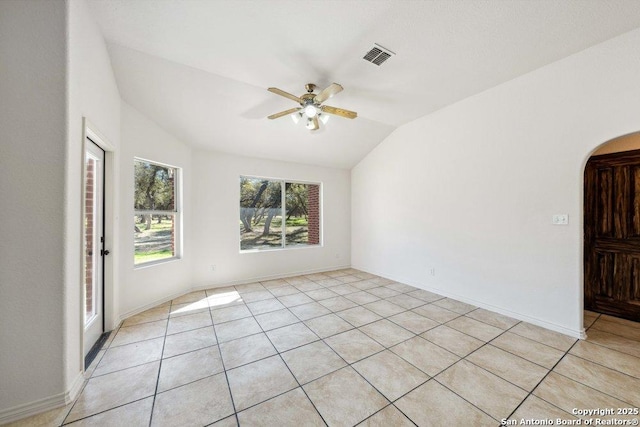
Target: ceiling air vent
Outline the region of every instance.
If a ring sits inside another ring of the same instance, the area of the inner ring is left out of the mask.
[[[393,55],[396,55],[389,50],[379,45],[374,43],[374,46],[367,52],[363,58],[367,61],[379,66]]]

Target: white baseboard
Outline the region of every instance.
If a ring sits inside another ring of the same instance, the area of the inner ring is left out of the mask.
[[[472,299],[468,298],[437,288],[428,286],[403,277],[394,277],[360,267],[353,267],[353,268],[393,280],[398,282],[403,283],[453,299],[479,307],[494,312],[523,321],[557,332],[579,339],[586,339],[586,334],[584,328],[580,329],[575,329],[569,328],[549,322],[545,320],[530,316]]]
[[[6,409],[0,411],[0,425],[9,423],[45,412],[55,409],[63,407],[75,400],[81,390],[85,380],[83,374],[79,373],[75,378],[70,387],[67,391],[31,402]]]
[[[190,288],[189,290],[176,293],[170,295],[154,301],[138,308],[129,311],[118,316],[117,317],[118,321],[118,325],[113,330],[117,329],[124,320],[134,315],[138,314],[147,310],[153,308],[158,305],[163,304],[174,299],[193,291]]]
[[[72,383],[70,388],[65,394],[65,404],[73,402],[78,396],[81,391],[86,380],[83,372],[79,372]]]
[[[195,286],[185,291],[173,294],[157,300],[138,308],[122,314],[118,317],[119,321],[115,329],[127,318],[145,311],[154,307],[172,300],[189,293],[196,291],[244,284],[283,278],[301,275],[305,275],[319,273],[347,268],[350,268],[350,265],[343,265],[341,266],[335,266],[327,268],[315,269],[282,273],[264,276],[259,276],[237,280],[218,282],[220,283],[211,283],[204,285]]]
[[[189,291],[190,292],[199,290],[214,289],[212,288],[231,286],[246,284],[250,283],[267,281],[271,280],[297,276],[314,274],[343,269],[350,268],[350,265],[343,265],[339,266],[335,266],[327,268],[315,269],[299,271],[288,272],[264,276],[259,276],[231,281],[227,281],[216,283],[217,282],[196,286]]]
[[[418,283],[405,277],[398,277],[386,275],[385,273],[351,265],[341,265],[327,268],[316,269],[288,272],[270,275],[253,277],[230,281],[215,282],[202,285],[197,285],[186,291],[168,296],[139,308],[123,314],[119,317],[121,323],[124,319],[191,292],[202,290],[271,280],[295,276],[312,274],[348,268],[353,268],[403,283],[463,302],[523,321],[579,339],[586,339],[586,334],[584,329],[575,329],[569,328],[537,318],[465,297],[434,287],[426,286],[422,283]]]

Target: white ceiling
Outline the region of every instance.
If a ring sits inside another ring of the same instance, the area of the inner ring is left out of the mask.
[[[193,146],[237,154],[349,169],[400,125],[615,36],[640,27],[640,0],[473,0],[394,1],[354,0],[207,0],[89,0],[90,7],[106,39],[119,89],[123,99],[182,141]],[[268,121],[265,116],[297,106],[294,102],[266,91],[271,85],[300,96],[304,91],[304,83],[313,82],[322,88],[335,81],[346,89],[325,103],[359,112],[356,120],[334,117],[319,131],[312,133],[286,117]],[[398,54],[379,67],[361,59],[376,42]]]

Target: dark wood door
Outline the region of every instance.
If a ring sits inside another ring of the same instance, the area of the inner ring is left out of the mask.
[[[591,157],[585,169],[584,220],[584,244],[585,308],[590,310],[640,322],[640,150]]]

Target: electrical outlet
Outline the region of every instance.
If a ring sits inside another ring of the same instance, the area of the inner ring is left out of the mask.
[[[341,258],[341,254],[340,253],[336,253],[335,256],[336,259],[340,259]]]
[[[568,225],[568,223],[569,219],[568,214],[556,214],[552,216],[552,224],[555,225]]]
[[[435,276],[435,268],[431,268],[429,271],[429,272],[431,276]]]
[[[210,270],[212,271],[216,271],[217,268],[216,265],[210,265]]]

